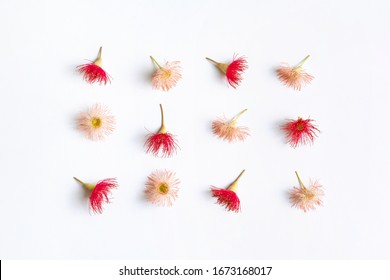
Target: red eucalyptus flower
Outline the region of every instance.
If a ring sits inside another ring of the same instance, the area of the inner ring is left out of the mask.
[[[211,188],[212,196],[217,198],[217,204],[219,204],[225,207],[227,211],[239,212],[240,210],[240,201],[236,193],[238,185],[238,181],[245,171],[244,169],[235,180],[233,183],[231,183],[227,189],[223,189],[217,188],[212,186]]]
[[[225,75],[230,86],[231,86],[236,89],[236,87],[240,84],[242,80],[242,76],[241,76],[243,73],[248,67],[245,57],[238,57],[237,59],[235,54],[233,57],[233,61],[229,64],[220,63],[213,60],[207,57],[205,58],[215,64],[221,72]]]
[[[146,149],[146,153],[151,153],[155,156],[167,157],[171,157],[176,151],[178,147],[177,142],[174,135],[173,135],[166,130],[164,122],[164,114],[162,105],[160,103],[161,117],[161,126],[158,132],[149,134],[145,144]]]
[[[102,57],[101,59],[102,51],[102,47],[100,47],[99,51],[98,56],[95,61],[92,62],[87,64],[83,64],[76,67],[77,70],[82,74],[83,74],[83,79],[87,82],[91,84],[95,83],[96,82],[100,84],[100,85],[104,84],[106,86],[107,82],[111,82],[110,77],[111,76],[107,73],[101,68],[102,64]]]
[[[317,136],[317,133],[321,131],[313,124],[314,120],[308,119],[303,119],[300,117],[296,120],[289,119],[281,128],[286,134],[287,140],[291,147],[295,148],[300,145],[312,144]]]
[[[74,177],[74,179],[84,186],[85,188],[91,192],[90,197],[90,209],[96,214],[101,214],[103,211],[103,204],[106,203],[110,203],[110,199],[109,195],[111,195],[111,189],[119,187],[118,186],[118,184],[115,178],[108,178],[100,181],[96,184],[91,184],[85,183],[78,179],[79,178]]]

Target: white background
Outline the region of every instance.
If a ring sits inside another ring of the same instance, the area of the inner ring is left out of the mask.
[[[387,1],[142,1],[18,1],[0,2],[1,51],[0,56],[0,115],[1,119],[0,158],[1,185],[0,200],[0,258],[19,259],[259,259],[356,259],[390,258],[390,197],[389,174],[390,160],[388,114],[390,101],[389,82],[390,21]],[[115,133],[104,142],[91,142],[75,129],[75,116],[96,102],[103,102],[116,114],[118,124]],[[160,208],[146,202],[143,193],[145,179],[154,169],[167,168],[176,171],[181,180],[180,196],[173,208]],[[325,206],[307,214],[290,207],[287,192],[296,183],[295,170],[299,171],[303,180],[318,178],[326,189]],[[160,115],[158,105],[164,104],[167,128],[178,137],[181,149],[175,158],[160,159],[144,153],[143,145],[147,131],[159,129]],[[87,200],[81,187],[72,179],[73,175],[92,182],[109,177],[117,177],[121,187],[113,193],[114,199],[102,215],[90,215]],[[291,149],[278,127],[286,118],[313,117],[322,132],[313,146]],[[210,122],[219,115],[233,116],[245,107],[249,109],[239,122],[251,128],[251,136],[245,143],[229,144],[215,138],[210,131]],[[153,54],[159,62],[181,60],[183,68],[183,78],[175,89],[167,93],[152,90],[150,76],[154,67],[148,56]],[[316,78],[311,84],[298,93],[280,84],[273,71],[282,62],[297,63],[308,54],[312,55],[304,67]],[[228,87],[215,68],[203,58],[207,56],[228,63],[235,53],[247,56],[249,64],[243,83],[237,90]],[[209,194],[209,186],[226,187],[244,167],[248,169],[238,185],[243,212],[237,214],[224,211]],[[99,46],[103,46],[103,66],[114,78],[112,84],[105,86],[87,84],[75,70],[76,65],[95,59]]]

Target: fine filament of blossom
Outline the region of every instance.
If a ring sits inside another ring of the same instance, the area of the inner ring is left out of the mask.
[[[167,62],[166,63],[164,67],[159,64],[154,58],[153,56],[149,56],[156,65],[157,65],[158,69],[153,73],[152,78],[152,84],[154,89],[158,89],[164,91],[168,91],[172,88],[176,86],[177,83],[182,77],[181,73],[182,69],[179,61]]]
[[[245,57],[237,57],[235,54],[233,57],[233,61],[229,64],[221,63],[214,60],[210,58],[206,57],[206,59],[216,65],[219,70],[226,76],[227,81],[229,85],[236,89],[239,84],[241,83],[242,79],[242,75],[244,72],[248,67],[247,61],[246,61]]]
[[[220,138],[229,142],[242,141],[244,141],[249,134],[249,130],[247,127],[241,126],[237,126],[237,122],[240,116],[245,113],[248,109],[244,109],[244,110],[237,114],[233,119],[229,120],[225,118],[219,118],[213,121],[212,124],[212,130],[215,135]]]
[[[87,82],[91,84],[95,83],[96,82],[100,84],[100,85],[104,84],[105,85],[109,82],[111,82],[110,75],[103,70],[102,65],[102,47],[100,47],[98,55],[96,59],[92,62],[87,64],[83,64],[76,67],[77,70],[82,74],[83,74],[83,79]]]
[[[300,209],[306,212],[310,210],[315,210],[315,206],[322,206],[322,197],[324,196],[324,192],[322,187],[317,181],[311,182],[310,187],[305,187],[299,176],[297,171],[295,171],[299,183],[299,187],[294,187],[290,192],[290,201],[292,204],[292,206]]]
[[[178,147],[177,140],[176,142],[175,136],[168,132],[165,126],[164,119],[164,113],[162,105],[160,103],[161,119],[161,126],[157,133],[153,133],[149,134],[145,144],[146,149],[146,153],[151,153],[155,156],[167,157],[171,157],[176,151]]]
[[[239,212],[240,210],[240,201],[236,193],[237,191],[238,186],[238,182],[241,177],[244,173],[246,169],[244,169],[235,180],[231,183],[227,189],[223,189],[214,187],[211,187],[212,196],[217,198],[217,204],[219,204],[225,207],[227,211]]]
[[[291,67],[287,64],[282,65],[276,70],[277,74],[278,77],[281,82],[287,86],[299,91],[301,90],[302,85],[310,83],[314,78],[314,77],[306,72],[302,67],[303,65],[310,56],[311,55],[307,55],[296,67]]]
[[[97,184],[93,184],[85,183],[79,179],[75,177],[72,177],[76,180],[90,192],[90,209],[96,214],[101,214],[103,211],[103,204],[106,203],[110,203],[110,201],[111,189],[119,187],[118,186],[118,184],[115,178],[110,178],[99,181]]]

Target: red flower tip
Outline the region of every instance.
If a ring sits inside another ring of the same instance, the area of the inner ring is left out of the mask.
[[[101,56],[102,48],[100,48],[99,53],[97,58],[94,62],[77,66],[76,68],[82,75],[83,73],[83,79],[87,82],[91,84],[95,83],[99,83],[100,85],[104,84],[105,86],[108,82],[112,82],[111,81],[109,74],[104,71],[101,67],[102,61]]]
[[[217,204],[219,204],[223,206],[225,206],[226,210],[236,212],[236,213],[240,211],[240,201],[236,193],[237,191],[238,180],[240,179],[243,174],[244,174],[245,170],[243,170],[235,180],[231,183],[227,189],[222,189],[214,187],[211,187],[212,196],[217,198]]]
[[[312,144],[317,136],[317,133],[321,131],[312,123],[315,120],[307,119],[303,119],[299,116],[297,120],[288,120],[288,122],[282,125],[281,129],[286,133],[286,137],[288,142],[291,146],[291,147],[295,148],[300,145]]]
[[[177,142],[174,135],[173,135],[166,130],[164,122],[164,114],[162,105],[160,103],[161,119],[161,126],[158,132],[156,133],[149,134],[147,139],[145,143],[146,149],[146,153],[151,153],[156,157],[161,154],[161,157],[170,157],[176,152],[178,147]]]
[[[237,86],[241,83],[242,79],[242,73],[248,68],[246,59],[243,57],[236,58],[234,57],[232,62],[231,62],[227,68],[226,73],[227,80],[230,85],[231,86],[236,89]]]
[[[236,193],[233,191],[226,189],[222,189],[214,187],[211,188],[212,196],[217,198],[217,204],[219,204],[223,206],[225,206],[226,210],[235,212],[239,212],[240,210],[240,201]]]
[[[211,59],[206,57],[206,59],[210,61],[216,65],[221,72],[225,74],[227,81],[229,85],[236,89],[237,87],[241,82],[243,78],[242,77],[243,72],[248,68],[248,65],[245,57],[243,56],[236,58],[236,55],[234,55],[233,60],[230,64],[226,64],[217,62]]]
[[[106,203],[110,203],[110,199],[109,195],[111,195],[111,189],[119,187],[118,186],[118,184],[115,178],[109,178],[98,182],[92,191],[90,197],[90,208],[93,212],[97,214],[101,214],[103,211],[103,204]]]
[[[146,149],[146,153],[151,153],[155,156],[158,157],[161,153],[161,157],[171,157],[176,151],[178,147],[176,140],[173,135],[167,132],[163,133],[158,132],[160,133],[154,133],[149,135],[145,143]]]

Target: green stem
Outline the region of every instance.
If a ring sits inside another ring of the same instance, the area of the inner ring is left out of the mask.
[[[219,63],[210,58],[206,57],[206,59],[215,64],[217,64]]]
[[[303,65],[310,56],[311,55],[308,55],[298,64],[297,68],[300,67],[304,66]]]
[[[73,177],[74,179],[80,183],[80,184],[85,185],[85,183],[79,179],[75,177]]]
[[[300,178],[300,176],[299,176],[297,171],[295,171],[295,173],[299,182],[300,186],[304,188],[306,188]]]
[[[238,182],[238,181],[242,176],[245,172],[246,170],[245,169],[241,171],[241,172],[238,176],[234,182]]]
[[[245,113],[248,109],[245,109],[243,110],[234,117],[231,122],[233,123],[237,121],[239,117]]]
[[[164,119],[164,113],[163,109],[162,104],[160,104],[161,118],[161,125],[160,129],[158,133],[166,133],[166,131]]]
[[[94,62],[95,65],[101,66],[102,64],[102,47],[100,47],[99,50],[98,55],[95,61]]]
[[[75,177],[72,177],[77,181],[84,187],[88,190],[90,191],[94,191],[92,190],[94,189],[96,185],[94,184],[85,183],[79,179]]]
[[[102,53],[102,47],[99,48],[98,57],[96,58],[101,59]]]
[[[236,192],[237,190],[237,188],[238,182],[242,175],[244,174],[245,170],[245,168],[238,176],[230,185],[228,188],[228,190],[230,190]]]
[[[155,64],[161,69],[164,68],[153,58],[155,57],[151,56],[150,57]]]

